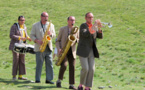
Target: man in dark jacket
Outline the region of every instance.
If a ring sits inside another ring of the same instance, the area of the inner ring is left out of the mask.
[[[103,38],[103,34],[101,28],[102,27],[101,22],[100,20],[96,20],[94,24],[92,25],[93,18],[93,14],[91,12],[87,12],[89,13],[86,13],[85,17],[86,21],[86,23],[81,24],[80,29],[79,37],[79,41],[77,49],[77,55],[79,56],[81,65],[82,66],[80,78],[80,84],[78,88],[78,90],[83,90],[82,84],[83,85],[85,86],[85,90],[90,90],[90,87],[92,87],[94,72],[95,68],[95,64],[94,57],[99,58],[99,54],[96,46],[96,38]]]

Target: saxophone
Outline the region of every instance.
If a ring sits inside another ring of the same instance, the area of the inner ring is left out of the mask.
[[[76,37],[72,35],[76,33],[77,33],[78,29],[78,27],[76,26],[72,28],[71,33],[68,37],[67,41],[66,42],[66,46],[62,49],[62,53],[63,54],[59,55],[58,59],[55,64],[58,66],[61,64],[65,57],[68,51],[69,50],[72,43],[73,42],[77,41],[76,40]]]
[[[51,25],[51,21],[50,21],[48,26],[46,30],[42,41],[43,41],[42,45],[40,47],[40,52],[44,52],[44,50],[45,50],[48,43],[51,39],[49,35],[47,34],[49,30]]]

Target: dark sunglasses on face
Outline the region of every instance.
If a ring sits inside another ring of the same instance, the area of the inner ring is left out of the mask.
[[[26,21],[24,20],[19,20],[22,21]]]

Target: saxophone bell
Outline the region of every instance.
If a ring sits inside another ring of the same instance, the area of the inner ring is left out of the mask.
[[[58,66],[61,64],[67,54],[68,51],[72,43],[76,41],[76,38],[73,34],[77,33],[78,29],[78,27],[76,26],[72,28],[71,33],[68,37],[68,38],[64,47],[63,47],[61,55],[58,57],[58,59],[55,64]]]
[[[51,25],[51,21],[50,21],[48,26],[45,32],[44,36],[42,40],[43,42],[41,46],[40,47],[40,52],[44,52],[48,43],[51,39],[49,35],[47,34],[49,31]]]
[[[51,39],[49,35],[47,35],[46,38],[46,40],[50,41]]]

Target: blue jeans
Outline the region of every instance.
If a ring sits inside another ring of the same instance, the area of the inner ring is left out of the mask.
[[[53,71],[52,56],[52,52],[49,48],[48,45],[43,53],[39,52],[36,52],[36,70],[35,79],[36,81],[40,81],[42,68],[44,60],[45,60],[46,75],[46,80],[50,80],[49,81],[53,80]]]

